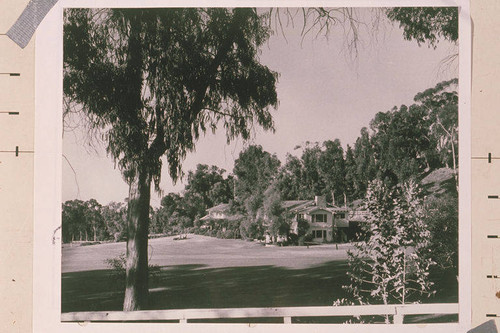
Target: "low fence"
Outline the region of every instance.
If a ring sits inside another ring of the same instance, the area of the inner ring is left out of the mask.
[[[169,321],[176,320],[182,323],[186,323],[190,320],[217,319],[244,318],[283,318],[283,323],[291,325],[293,317],[324,317],[347,316],[383,316],[387,315],[392,316],[394,324],[403,324],[404,315],[454,314],[458,314],[459,308],[457,303],[444,303],[442,304],[417,304],[395,305],[375,305],[341,306],[299,307],[255,308],[236,308],[202,309],[164,310],[133,311],[129,312],[117,311],[82,312],[76,312],[62,313],[60,321],[67,322],[104,321]]]

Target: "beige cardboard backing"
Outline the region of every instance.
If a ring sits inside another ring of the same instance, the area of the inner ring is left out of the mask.
[[[33,275],[32,264],[33,242],[33,153],[22,153],[16,158],[14,153],[0,153],[0,302],[0,332],[24,333],[32,331],[32,285]],[[0,35],[0,73],[9,72],[21,73],[19,77],[0,75],[0,111],[19,111],[19,116],[0,115],[0,150],[14,150],[17,145],[21,151],[32,151],[34,134],[34,40],[24,49],[20,48],[5,35]],[[29,0],[2,0],[0,4],[0,34],[6,33],[27,4]]]
[[[500,157],[500,113],[497,106],[500,102],[500,85],[498,81],[500,73],[500,3],[495,0],[472,0],[471,5],[471,14],[473,22],[472,113],[472,157],[485,157],[490,153],[495,157]],[[487,238],[488,235],[500,235],[500,199],[488,199],[488,195],[500,195],[500,160],[494,160],[489,164],[487,160],[473,159],[472,164],[472,261],[472,325],[475,326],[489,319],[485,314],[496,314],[500,316],[500,299],[495,294],[500,291],[500,279],[487,279],[486,275],[500,275],[500,239]],[[500,322],[497,318],[496,325],[500,328]]]

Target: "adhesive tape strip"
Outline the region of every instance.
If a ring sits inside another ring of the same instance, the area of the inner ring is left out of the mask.
[[[494,320],[491,320],[484,323],[479,326],[468,331],[467,333],[497,333],[498,331]]]
[[[25,48],[31,39],[38,26],[50,10],[59,0],[31,0],[18,19],[8,31],[6,35],[22,48]]]

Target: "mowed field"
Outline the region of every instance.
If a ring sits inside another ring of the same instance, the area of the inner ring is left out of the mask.
[[[260,244],[241,240],[219,239],[196,235],[189,235],[187,240],[175,240],[171,237],[151,239],[149,248],[150,264],[159,266],[160,270],[150,278],[150,309],[249,307],[330,305],[338,298],[346,297],[342,285],[348,283],[346,258],[349,245],[325,245],[306,247],[266,247]],[[124,281],[111,270],[105,260],[115,258],[126,251],[125,242],[84,246],[74,246],[64,245],[62,251],[62,312],[77,311],[121,310],[123,298]]]
[[[220,239],[196,235],[188,235],[188,239],[175,241],[172,237],[152,239],[149,246],[150,265],[156,266],[150,280],[149,309],[178,309],[201,308],[321,306],[331,305],[336,299],[351,298],[341,286],[349,284],[347,257],[347,251],[353,245],[343,244],[338,246],[330,244],[306,247],[266,247],[261,244],[240,240]],[[125,242],[84,246],[64,245],[62,251],[62,312],[83,311],[121,311],[124,292],[124,275],[117,275],[105,261],[115,258],[126,251]],[[458,301],[458,290],[455,278],[450,279],[440,275],[431,278],[436,282],[437,291],[436,296],[430,299],[422,299],[423,302],[454,303]],[[456,316],[418,316],[409,320],[417,322],[448,321],[456,321]]]
[[[162,266],[202,264],[208,268],[269,265],[291,268],[308,268],[312,266],[334,260],[347,260],[346,250],[353,247],[348,244],[341,244],[337,246],[333,244],[318,245],[307,247],[290,246],[286,247],[270,246],[265,246],[259,243],[237,239],[221,239],[205,236],[189,234],[186,240],[174,240],[174,237],[164,237],[149,240],[149,252],[150,264]],[[62,272],[65,273],[109,268],[105,261],[126,252],[126,242],[108,243],[86,246],[79,246],[63,245],[62,254]]]

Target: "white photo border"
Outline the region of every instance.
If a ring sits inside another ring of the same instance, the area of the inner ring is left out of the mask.
[[[285,1],[251,0],[232,1],[190,0],[186,1],[176,0],[60,0],[49,13],[39,27],[36,34],[35,87],[35,162],[33,288],[33,332],[136,332],[141,329],[150,332],[165,332],[166,329],[187,332],[203,330],[207,332],[232,332],[236,330],[250,330],[254,332],[266,332],[280,330],[330,332],[333,328],[341,332],[366,332],[370,331],[399,332],[403,329],[402,325],[358,324],[294,324],[290,325],[272,324],[193,324],[125,323],[61,323],[61,314],[61,239],[60,235],[61,217],[62,171],[62,148],[63,34],[63,9],[70,7],[273,7],[347,6],[351,7],[440,6],[459,6],[459,13],[459,184],[459,322],[447,324],[404,324],[405,332],[466,332],[471,326],[471,99],[471,27],[469,2],[465,0],[385,0],[381,1],[369,0],[312,1],[298,0]]]

